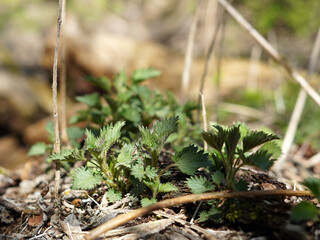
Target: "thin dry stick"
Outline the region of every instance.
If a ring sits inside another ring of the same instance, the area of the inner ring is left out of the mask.
[[[98,237],[105,232],[106,232],[124,224],[132,220],[145,215],[158,209],[167,208],[183,204],[199,201],[214,199],[246,198],[260,197],[273,196],[312,196],[312,193],[309,191],[303,191],[281,190],[266,190],[262,191],[240,192],[227,192],[229,191],[207,193],[199,194],[193,194],[170,199],[163,200],[159,202],[146,207],[140,208],[125,214],[120,215],[107,222],[92,230],[86,235],[86,239],[92,240]]]
[[[305,104],[307,96],[307,93],[302,89],[301,89],[298,96],[288,127],[288,129],[286,132],[282,146],[282,150],[283,154],[281,158],[278,160],[274,166],[275,171],[280,172],[283,166],[282,166],[289,153],[291,146],[292,146],[297,129]],[[310,79],[312,75],[316,68],[318,61],[320,49],[320,29],[319,27],[317,37],[313,47],[309,64],[308,71],[306,78],[308,80]]]
[[[204,95],[200,93],[202,106],[202,110],[203,124],[203,128],[206,133],[208,129],[207,118],[206,109]],[[204,141],[204,150],[206,151],[208,147],[207,143],[208,142]]]
[[[320,96],[303,77],[301,74],[288,63],[286,59],[279,54],[265,38],[261,35],[244,19],[242,15],[225,0],[217,0],[241,26],[245,28],[251,35],[266,51],[274,60],[284,67],[294,80],[298,82],[301,86],[320,107]]]
[[[60,75],[60,86],[59,90],[60,100],[60,114],[61,134],[61,140],[63,145],[66,145],[68,142],[67,126],[66,105],[66,98],[67,100],[66,93],[66,43],[65,32],[64,28],[61,28],[61,54]],[[65,22],[66,16],[66,12],[65,1],[63,1],[62,12],[62,22]]]
[[[203,72],[201,78],[200,84],[200,88],[199,90],[200,94],[204,94],[203,93],[204,84],[208,69],[208,65],[214,48],[222,21],[224,13],[224,9],[219,9],[219,7],[218,7],[215,20],[214,30],[211,42],[206,55],[205,63]],[[198,113],[197,121],[199,121],[200,110]],[[201,100],[199,96],[198,102],[199,104]]]
[[[201,0],[198,0],[197,3],[196,9],[192,22],[188,38],[188,42],[187,47],[184,64],[184,66],[182,78],[182,93],[181,91],[182,98],[186,98],[185,97],[189,88],[190,80],[190,74],[192,62],[193,52],[193,50],[195,38],[197,27],[198,22],[201,8]]]
[[[205,78],[207,74],[208,69],[208,65],[214,48],[216,42],[220,27],[221,26],[224,12],[223,8],[222,10],[218,9],[217,11],[217,15],[215,20],[214,31],[210,45],[206,55],[205,64],[203,72],[201,78],[200,90],[198,91],[202,94],[203,93],[204,83]]]
[[[54,150],[53,148],[54,153],[60,153],[60,146],[59,125],[58,109],[57,100],[57,76],[58,60],[59,48],[60,34],[62,19],[62,11],[63,1],[65,0],[59,0],[59,11],[57,23],[57,34],[55,50],[54,54],[53,75],[52,91],[53,93],[53,109],[54,127],[55,133]],[[59,188],[60,176],[60,162],[55,160],[56,164],[55,180],[54,191],[54,195],[55,199],[58,199]]]

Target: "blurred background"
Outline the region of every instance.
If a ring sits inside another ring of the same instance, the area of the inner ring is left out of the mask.
[[[80,107],[75,102],[75,96],[94,91],[93,87],[82,80],[84,76],[106,76],[111,77],[123,69],[130,75],[135,69],[143,67],[153,67],[162,71],[162,76],[147,84],[154,88],[171,90],[183,101],[187,99],[197,99],[207,51],[213,35],[215,23],[220,9],[215,0],[200,0],[200,11],[193,51],[194,57],[188,91],[181,96],[181,80],[189,32],[197,4],[196,0],[164,0],[158,1],[136,0],[67,0],[63,37],[66,44],[68,112],[70,116]],[[47,141],[45,126],[52,113],[52,99],[51,90],[53,55],[56,39],[56,26],[58,11],[58,1],[46,0],[0,0],[0,166],[11,170],[28,161],[27,152],[29,147],[37,141]],[[220,123],[229,123],[233,121],[246,121],[255,126],[267,126],[283,137],[299,91],[299,86],[290,79],[279,66],[270,60],[268,55],[258,46],[247,32],[226,13],[223,30],[219,34],[219,39],[210,62],[204,92],[210,120],[216,120],[218,115]],[[245,0],[233,0],[232,5],[295,66],[305,75],[314,42],[320,25],[320,0],[263,0],[259,1]],[[320,111],[318,106],[308,99],[295,141],[297,148],[305,147],[303,155],[308,159],[320,150]],[[311,85],[320,92],[319,63],[311,81]],[[218,92],[220,97],[219,107],[215,106]],[[217,75],[217,64],[220,68]]]

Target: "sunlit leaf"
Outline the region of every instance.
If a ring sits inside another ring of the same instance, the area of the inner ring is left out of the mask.
[[[153,198],[149,199],[147,198],[143,198],[141,201],[141,203],[142,207],[146,207],[155,203],[157,203],[157,199]]]
[[[215,187],[209,180],[202,176],[193,176],[189,178],[188,178],[186,182],[187,186],[191,189],[192,193],[197,194],[205,192],[214,190],[215,188]]]
[[[122,199],[122,195],[120,191],[116,191],[113,189],[109,189],[106,194],[108,201],[112,202],[113,203],[121,200]]]
[[[227,135],[227,131],[222,128],[222,127],[218,125],[214,125],[212,126],[216,129],[209,132],[203,132],[202,135],[203,139],[212,147],[220,152],[225,142]]]
[[[303,183],[306,187],[308,187],[313,194],[319,199],[320,199],[320,179],[315,177],[310,177],[306,179],[305,179]]]
[[[272,154],[271,154],[266,151],[262,150],[258,150],[258,151],[250,155],[246,158],[245,164],[255,166],[260,168],[261,170],[266,171],[270,169],[274,162],[273,158],[272,160],[271,158]]]
[[[76,169],[72,178],[72,189],[77,189],[88,190],[93,188],[98,184],[99,184],[102,179],[100,175],[95,173],[90,169],[83,167]]]
[[[28,152],[28,156],[37,156],[42,155],[46,153],[47,146],[46,143],[42,142],[38,142],[33,145],[32,146]]]
[[[75,98],[78,100],[78,101],[83,103],[89,106],[90,107],[99,107],[101,105],[100,100],[99,94],[98,93],[94,93],[92,94],[88,94],[83,96],[79,96]]]
[[[203,151],[204,150],[198,150],[197,146],[191,145],[187,147],[186,147],[181,151],[175,154],[173,157],[175,164],[179,169],[182,172],[190,175],[194,175],[197,169],[201,167],[205,167],[210,165],[209,161],[208,160],[208,154]]]
[[[268,134],[262,131],[253,131],[243,138],[243,152],[246,152],[253,148],[258,146],[264,143],[277,139],[279,139],[279,137],[273,134]]]
[[[177,187],[170,183],[170,182],[166,182],[168,183],[160,184],[158,191],[159,192],[163,192],[163,193],[167,192],[178,191]]]
[[[148,68],[146,69],[139,69],[134,72],[132,76],[132,82],[134,83],[138,83],[144,81],[144,80],[159,76],[161,73],[161,71],[152,68]]]

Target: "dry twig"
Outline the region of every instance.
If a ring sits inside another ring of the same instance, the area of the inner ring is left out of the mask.
[[[267,190],[263,191],[239,192],[230,192],[226,191],[222,192],[217,192],[198,194],[193,194],[170,199],[163,200],[159,202],[146,207],[140,208],[125,214],[120,215],[107,222],[92,230],[86,235],[86,239],[91,240],[96,238],[102,234],[108,231],[124,224],[132,220],[145,215],[158,209],[167,208],[183,204],[199,201],[214,199],[244,198],[260,197],[273,196],[312,196],[311,191],[303,191],[281,190]]]
[[[283,142],[282,147],[283,156],[275,163],[274,168],[279,173],[281,169],[283,164],[289,153],[294,140],[298,125],[301,118],[307,97],[307,92],[302,89],[301,89],[298,96],[293,112],[291,116],[287,131],[286,132]],[[306,78],[308,82],[317,66],[320,49],[320,29],[319,27],[317,37],[313,47],[309,64],[307,76],[306,77]]]
[[[196,31],[197,29],[197,25],[200,13],[201,5],[201,0],[198,0],[196,9],[192,22],[188,38],[188,42],[187,47],[184,64],[184,66],[182,78],[182,96],[184,99],[186,95],[189,87],[190,79],[190,74],[192,62],[192,56]]]
[[[264,37],[253,28],[253,26],[248,23],[238,11],[234,8],[225,0],[218,0],[218,1],[240,25],[248,31],[251,35],[266,51],[274,60],[284,67],[293,79],[298,82],[301,86],[320,107],[320,96],[311,86],[298,71],[289,64],[285,58],[280,55]]]
[[[66,95],[67,88],[66,77],[67,73],[66,64],[66,39],[64,31],[64,28],[61,28],[61,53],[60,74],[60,86],[59,90],[60,100],[60,110],[61,136],[61,140],[63,145],[65,145],[68,143],[67,124],[66,103],[67,96]],[[62,12],[62,23],[66,21],[66,10],[65,1],[63,1]]]
[[[60,153],[60,144],[59,123],[58,111],[57,96],[57,84],[58,86],[57,75],[58,62],[59,48],[60,35],[62,20],[62,9],[64,0],[59,0],[59,10],[57,24],[57,33],[55,50],[54,54],[53,75],[52,89],[53,95],[53,110],[54,126],[55,134],[54,149],[54,153]],[[60,162],[56,160],[55,186],[54,184],[54,196],[56,200],[58,197],[59,188],[60,176]]]

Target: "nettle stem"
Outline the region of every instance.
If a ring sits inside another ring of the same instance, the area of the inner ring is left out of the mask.
[[[158,175],[158,179],[160,179],[163,174],[169,169],[170,169],[170,168],[175,166],[175,163],[169,165],[168,166],[161,170],[159,174]]]

